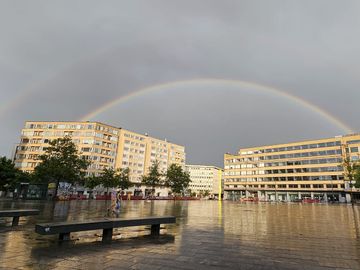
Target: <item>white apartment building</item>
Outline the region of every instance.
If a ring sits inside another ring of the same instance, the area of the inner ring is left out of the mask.
[[[217,197],[223,193],[222,182],[222,175],[223,169],[214,166],[198,165],[185,165],[185,169],[190,175],[191,183],[190,181],[189,188],[190,190],[198,195],[208,192],[211,197]]]

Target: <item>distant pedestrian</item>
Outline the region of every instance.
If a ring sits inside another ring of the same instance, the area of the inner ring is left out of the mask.
[[[117,194],[117,191],[113,189],[110,194],[111,198],[111,202],[110,206],[107,210],[107,215],[109,216],[113,215],[116,211]],[[104,196],[107,197],[109,195],[107,194]],[[108,198],[104,198],[106,199]]]
[[[122,198],[120,190],[117,190],[116,199],[115,211],[115,215],[118,217],[120,213],[121,205]]]

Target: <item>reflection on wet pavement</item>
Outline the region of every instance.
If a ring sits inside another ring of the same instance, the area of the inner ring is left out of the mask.
[[[360,269],[360,248],[359,207],[350,205],[245,203],[208,201],[123,201],[120,217],[132,217],[173,215],[177,217],[177,225],[162,225],[161,235],[158,239],[150,237],[148,227],[128,227],[114,230],[114,241],[110,244],[101,244],[101,231],[92,231],[72,233],[72,241],[59,244],[56,236],[42,236],[34,233],[34,223],[54,221],[87,220],[106,217],[109,202],[101,201],[44,202],[30,201],[22,202],[0,201],[0,209],[19,208],[40,208],[41,214],[36,217],[24,217],[20,219],[20,227],[10,228],[11,219],[0,219],[0,269],[186,269],[338,269]]]

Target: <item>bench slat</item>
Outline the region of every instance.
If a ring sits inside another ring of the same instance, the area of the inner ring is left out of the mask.
[[[9,210],[0,210],[0,217],[13,217],[26,216],[37,215],[39,214],[39,210],[35,209],[11,209]]]
[[[129,218],[125,219],[117,218],[113,218],[98,220],[67,222],[50,223],[36,224],[35,229],[36,232],[43,235],[49,235],[54,234],[75,232],[93,230],[114,228],[121,227],[139,226],[148,225],[167,224],[176,222],[176,218],[172,216],[167,216],[163,217],[156,217],[134,218]]]
[[[144,218],[124,219],[112,219],[113,223],[114,223],[114,227],[123,227],[138,226],[149,225],[166,224],[175,223],[177,218],[170,216],[166,217],[148,217]]]
[[[112,222],[108,220],[100,220],[98,221],[87,222],[65,223],[64,222],[57,224],[56,223],[50,224],[36,224],[35,228],[35,232],[36,232],[43,235],[48,235],[62,233],[66,233],[83,231],[94,230],[110,228],[113,228]]]

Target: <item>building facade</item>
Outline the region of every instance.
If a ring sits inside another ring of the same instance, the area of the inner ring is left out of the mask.
[[[337,201],[344,202],[350,200],[349,189],[350,185],[345,176],[344,160],[359,161],[360,134],[354,134],[352,135],[338,136],[333,138],[264,146],[240,149],[236,155],[228,154],[224,154],[224,182],[225,198],[232,199],[249,198],[268,201],[293,201],[300,200],[305,198],[326,201]]]
[[[223,191],[222,184],[222,177],[223,169],[214,166],[198,165],[185,165],[185,169],[190,175],[191,182],[189,184],[189,189],[198,195],[208,193],[211,197],[215,197],[219,198],[219,193],[221,199]]]
[[[97,122],[36,122],[30,121],[25,123],[25,127],[22,129],[20,142],[16,149],[14,159],[16,167],[24,171],[32,172],[39,162],[38,157],[43,153],[50,140],[66,136],[70,136],[81,154],[93,162],[86,173],[90,174],[99,174],[104,168],[129,168],[130,172],[130,179],[139,189],[142,175],[146,174],[153,162],[159,161],[161,171],[166,171],[168,166],[174,163],[185,167],[185,150],[184,146],[179,145],[123,129]]]

